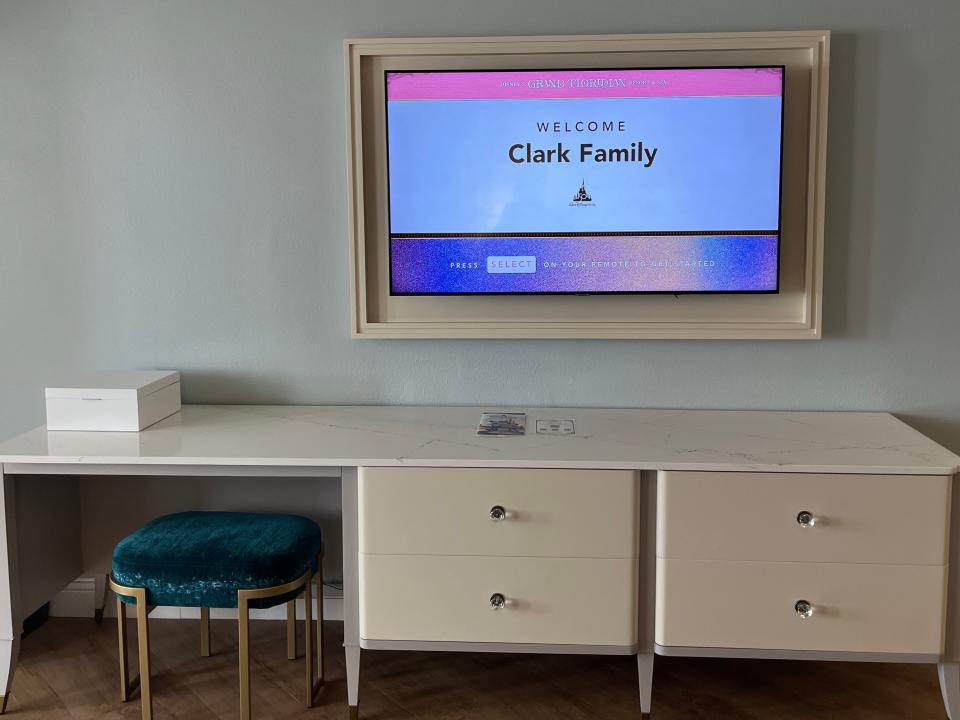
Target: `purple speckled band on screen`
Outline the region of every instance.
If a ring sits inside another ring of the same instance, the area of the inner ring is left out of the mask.
[[[393,294],[691,292],[772,292],[777,290],[777,235],[752,235],[551,237],[417,238],[392,239],[391,266]]]

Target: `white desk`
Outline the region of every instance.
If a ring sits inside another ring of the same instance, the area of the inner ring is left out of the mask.
[[[344,610],[350,705],[356,706],[359,678],[360,637],[358,559],[358,469],[366,467],[523,468],[637,471],[639,492],[639,581],[636,647],[640,660],[642,705],[648,710],[653,652],[761,657],[802,657],[939,662],[945,702],[960,718],[960,629],[956,563],[951,560],[949,593],[939,652],[914,654],[692,647],[657,647],[656,585],[658,576],[657,487],[674,473],[790,473],[838,476],[898,476],[900,490],[926,478],[954,477],[960,468],[960,458],[886,413],[853,413],[563,409],[528,409],[528,436],[503,438],[479,437],[474,433],[481,408],[236,406],[186,406],[181,413],[139,434],[46,432],[42,427],[0,445],[3,480],[0,556],[0,689],[10,694],[18,650],[20,620],[86,570],[77,539],[80,509],[62,500],[72,487],[64,482],[85,475],[196,475],[341,478],[343,502]],[[573,418],[577,429],[574,436],[534,435],[536,418]],[[480,649],[453,642],[448,649]],[[889,532],[898,532],[895,517]]]

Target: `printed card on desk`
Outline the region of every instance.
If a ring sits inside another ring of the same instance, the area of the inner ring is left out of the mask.
[[[477,435],[512,436],[521,436],[526,434],[526,413],[483,413],[477,429]]]

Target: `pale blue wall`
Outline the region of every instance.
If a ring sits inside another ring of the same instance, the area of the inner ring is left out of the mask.
[[[891,0],[692,1],[474,0],[196,1],[0,1],[0,438],[42,423],[42,387],[57,372],[71,367],[172,368],[183,370],[185,399],[192,402],[317,403],[509,403],[669,407],[883,409],[896,411],[948,445],[960,451],[960,211],[958,3]],[[341,39],[348,36],[527,34],[796,29],[823,27],[833,31],[826,242],[825,339],[819,342],[582,342],[356,341],[349,339],[343,90]]]

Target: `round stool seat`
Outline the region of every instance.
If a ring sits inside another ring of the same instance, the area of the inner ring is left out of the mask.
[[[146,588],[146,600],[149,605],[212,608],[237,608],[237,590],[267,588],[293,582],[309,571],[317,571],[317,559],[323,548],[322,531],[314,521],[301,516],[258,513],[221,512],[183,512],[157,518],[120,542],[113,552],[113,580],[121,586]],[[271,607],[287,601],[303,592],[301,588],[288,594],[250,601],[250,607]],[[134,598],[121,596],[121,600],[130,604]]]

